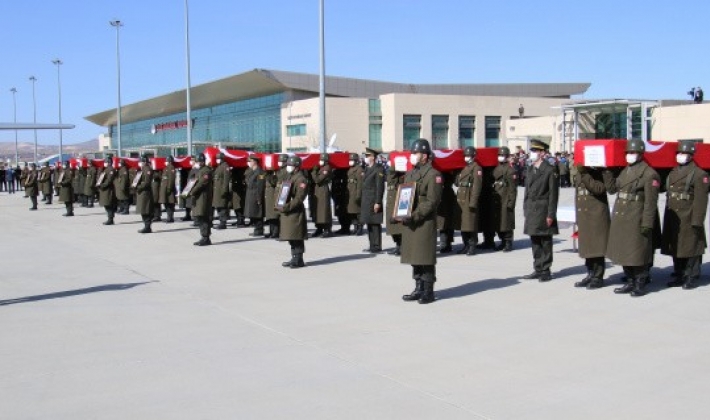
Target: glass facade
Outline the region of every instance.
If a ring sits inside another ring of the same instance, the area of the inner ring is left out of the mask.
[[[604,113],[595,114],[595,139],[627,139],[627,115],[625,111],[624,112]],[[641,110],[632,110],[631,121],[631,139],[642,139],[642,125]],[[649,128],[648,123],[646,128]],[[650,130],[649,137],[650,138]]]
[[[305,136],[307,133],[306,128],[306,124],[299,124],[295,125],[288,125],[287,128],[287,136]]]
[[[409,150],[413,142],[421,137],[420,133],[421,131],[421,115],[403,115],[403,150]]]
[[[500,145],[501,116],[485,116],[485,147],[499,147]]]
[[[379,99],[371,99],[368,101],[369,123],[369,132],[368,143],[369,147],[378,150],[382,150],[382,122],[381,103]]]
[[[448,141],[449,131],[449,115],[432,115],[432,131],[433,149],[448,149],[449,147]]]
[[[277,152],[281,150],[281,105],[284,100],[284,93],[277,94],[199,109],[192,110],[193,127],[192,138],[193,142],[202,142],[217,143],[222,142],[237,143],[242,147],[258,151]],[[186,125],[186,112],[125,124],[121,128],[122,148],[128,149],[146,146],[166,146],[187,142]],[[114,132],[117,126],[112,126],[108,129],[111,135],[112,148],[117,148],[117,137]]]
[[[475,146],[475,116],[468,116],[461,115],[459,118],[459,143],[458,147],[463,148],[469,146]]]

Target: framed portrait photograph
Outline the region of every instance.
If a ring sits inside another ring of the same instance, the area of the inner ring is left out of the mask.
[[[142,172],[138,171],[140,172],[137,172],[133,179],[131,184],[131,188],[136,188],[142,176]]]
[[[275,203],[275,209],[281,211],[289,199],[292,182],[288,181],[284,181],[281,186],[280,190],[277,191],[277,195]]]
[[[102,171],[98,178],[95,186],[98,187],[101,185],[105,177],[106,171]]]
[[[182,191],[180,195],[183,197],[187,197],[195,185],[198,179],[194,178],[190,178],[192,179],[189,179],[185,187]]]
[[[404,183],[399,185],[396,197],[393,218],[399,220],[404,217],[411,217],[415,194],[416,183],[413,182],[409,183]]]

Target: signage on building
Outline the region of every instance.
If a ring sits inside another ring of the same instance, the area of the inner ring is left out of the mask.
[[[311,117],[311,113],[307,113],[305,114],[298,114],[296,115],[288,116],[288,120],[297,119],[303,119]]]
[[[172,130],[186,128],[188,124],[187,125],[187,120],[178,120],[180,121],[175,121],[163,123],[155,124],[151,125],[151,134],[155,134],[162,131]],[[192,124],[194,128],[194,118]]]

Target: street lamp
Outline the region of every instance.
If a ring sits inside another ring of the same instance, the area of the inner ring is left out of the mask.
[[[51,62],[57,66],[58,93],[58,98],[59,124],[62,124],[62,114],[61,87],[60,70],[60,66],[64,63],[59,59],[55,59]],[[59,130],[59,162],[63,162],[63,132],[61,128]]]
[[[17,88],[13,87],[9,90],[12,92],[13,96],[14,121],[15,124],[17,124],[17,113],[16,98]],[[17,167],[19,164],[19,160],[18,137],[18,131],[19,130],[15,129],[15,163]]]
[[[116,27],[116,50],[117,72],[117,99],[118,103],[117,112],[117,154],[119,158],[122,154],[121,139],[121,88],[120,65],[120,28],[124,24],[119,20],[113,20],[109,22],[111,26]]]
[[[34,76],[30,76],[29,79],[32,83],[33,108],[33,123],[36,124],[36,105],[35,84],[38,79]],[[38,162],[37,139],[37,131],[38,130],[34,129],[34,162]]]
[[[187,154],[191,156],[192,154],[192,129],[191,106],[191,90],[190,67],[190,55],[189,32],[189,23],[188,0],[185,0],[185,39],[186,61],[187,88],[186,89],[186,108],[187,130]]]
[[[325,41],[324,18],[325,11],[324,10],[324,0],[320,0],[319,4],[320,14],[319,24],[320,42],[320,72],[319,95],[319,100],[320,108],[319,112],[320,118],[320,148],[322,153],[326,153],[326,145],[325,140],[326,136],[326,132],[325,89]]]

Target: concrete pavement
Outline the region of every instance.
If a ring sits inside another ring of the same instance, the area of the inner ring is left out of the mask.
[[[510,253],[481,253],[470,258],[453,254],[440,258],[437,268],[437,302],[429,305],[402,302],[400,296],[413,288],[409,266],[399,264],[397,256],[363,254],[367,236],[307,240],[304,269],[290,270],[279,265],[290,256],[287,243],[249,237],[250,228],[213,231],[213,247],[193,247],[200,234],[186,223],[154,224],[154,234],[139,235],[140,216],[117,216],[117,226],[102,226],[105,216],[101,208],[76,209],[74,218],[63,218],[63,204],[43,205],[34,213],[21,194],[0,193],[0,327],[0,419],[493,419],[705,419],[710,408],[705,382],[710,375],[710,294],[705,266],[702,286],[692,291],[665,288],[671,259],[657,255],[651,293],[639,299],[613,294],[621,269],[609,266],[612,285],[593,291],[573,288],[584,272],[583,261],[571,250],[570,229],[563,230],[554,246],[553,282],[518,280],[533,270],[531,251],[521,229],[516,232],[515,250]],[[560,205],[572,205],[572,189],[562,189]],[[518,226],[522,226],[521,206],[518,202]]]

